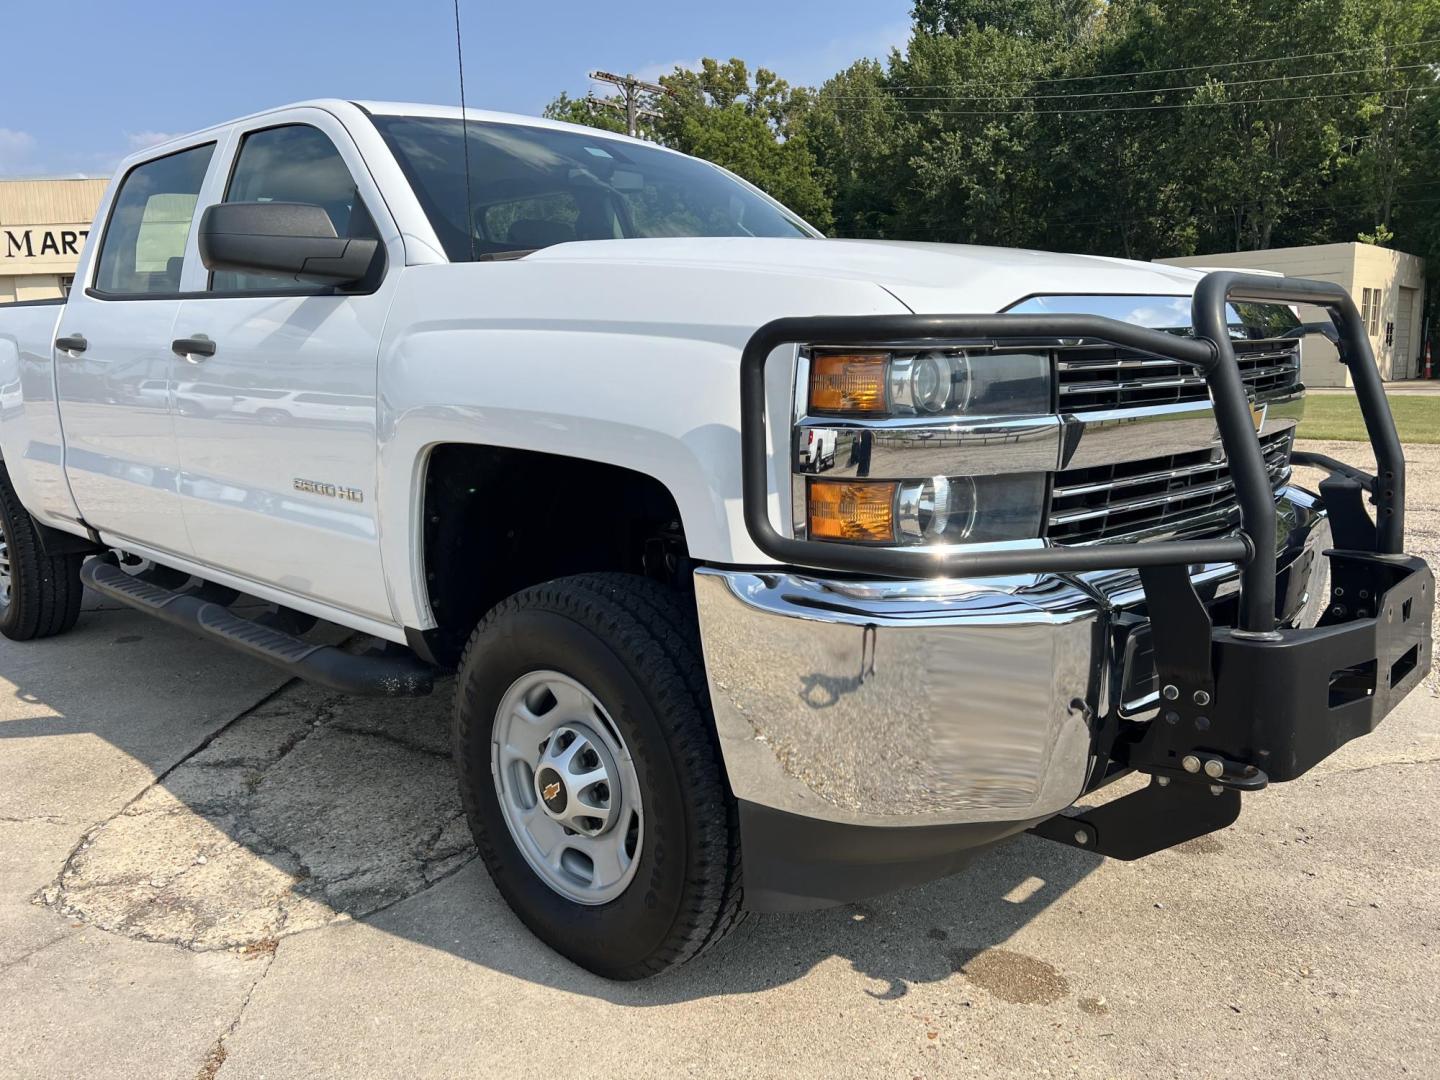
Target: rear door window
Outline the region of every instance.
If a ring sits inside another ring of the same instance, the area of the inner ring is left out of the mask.
[[[216,145],[212,143],[181,151],[134,167],[123,179],[108,220],[98,260],[95,287],[101,292],[120,295],[147,296],[175,295],[179,292],[184,256],[199,194]]]

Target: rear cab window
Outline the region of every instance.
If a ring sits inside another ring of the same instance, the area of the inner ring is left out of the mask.
[[[199,196],[215,147],[213,142],[179,151],[133,167],[123,178],[107,222],[97,263],[94,288],[103,294],[120,297],[174,296],[179,293],[185,254]]]

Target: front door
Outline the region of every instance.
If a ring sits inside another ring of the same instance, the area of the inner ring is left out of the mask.
[[[178,455],[173,422],[173,326],[180,307],[180,282],[198,197],[216,147],[212,141],[141,164],[127,172],[111,204],[89,288],[72,290],[59,329],[60,343],[72,347],[56,350],[56,375],[65,439],[65,470],[76,502],[86,522],[112,538],[186,556],[191,549],[178,497]]]
[[[365,287],[345,290],[304,285],[288,279],[223,271],[210,274],[201,294],[190,293],[177,314],[176,337],[210,339],[214,353],[186,355],[176,378],[175,419],[181,465],[181,503],[197,557],[206,564],[305,598],[388,623],[393,621],[381,567],[377,518],[377,355],[394,276],[378,263]],[[343,127],[327,113],[301,108],[238,135],[223,201],[311,203],[325,208],[339,236],[381,236],[392,265],[401,265],[400,241]]]

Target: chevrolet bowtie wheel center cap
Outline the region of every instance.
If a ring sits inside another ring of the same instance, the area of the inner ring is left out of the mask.
[[[537,773],[536,782],[541,800],[552,815],[558,817],[563,815],[569,800],[562,780],[553,769],[546,768]]]
[[[567,724],[556,728],[544,744],[535,773],[536,792],[547,813],[567,829],[584,836],[598,837],[613,825],[617,817],[619,789],[615,783],[616,768],[609,749],[595,731],[581,724]]]
[[[500,807],[512,838],[530,866],[545,883],[566,898],[585,904],[605,904],[620,895],[635,876],[643,841],[642,799],[635,765],[609,712],[591,691],[572,678],[555,671],[536,671],[517,679],[503,697],[497,711],[492,740],[492,768]]]

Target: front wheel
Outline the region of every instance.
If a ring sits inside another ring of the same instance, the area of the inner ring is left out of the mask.
[[[47,555],[34,522],[19,500],[4,466],[0,464],[0,634],[9,639],[22,641],[59,635],[72,628],[78,619],[83,589],[79,574],[83,555]]]
[[[617,573],[565,578],[523,591],[494,608],[473,634],[459,672],[454,720],[455,752],[466,810],[480,853],[499,891],[523,922],[552,948],[597,974],[616,979],[644,978],[689,959],[723,937],[739,921],[740,907],[738,828],[716,749],[693,615],[672,592],[647,579]]]

